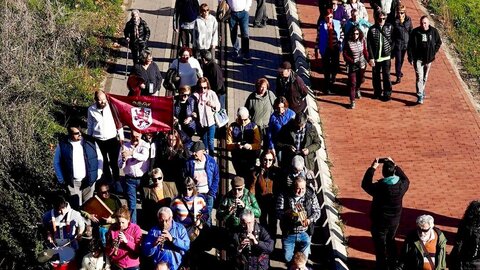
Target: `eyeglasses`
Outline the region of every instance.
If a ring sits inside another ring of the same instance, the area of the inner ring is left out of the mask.
[[[193,189],[193,187],[187,187],[186,190],[188,191],[192,191]]]
[[[424,233],[428,232],[431,228],[425,229],[423,229],[419,227],[418,229],[420,232],[424,232]]]
[[[156,181],[161,180],[163,180],[163,177],[152,177],[152,180]]]
[[[208,87],[201,86],[200,88],[203,89],[208,89]]]
[[[354,35],[359,35],[359,33],[357,32],[355,32]]]
[[[404,15],[405,13],[406,12],[401,12],[398,14]]]
[[[103,194],[108,194],[109,192],[109,190],[104,190],[106,191],[101,191],[98,193]]]
[[[271,162],[274,160],[272,159],[264,159],[264,161]]]
[[[82,133],[80,132],[73,132],[70,134],[75,135],[79,135]]]
[[[186,94],[183,94],[179,96],[183,97],[188,97],[190,95]]]
[[[208,9],[201,9],[201,12],[208,12],[210,10]]]
[[[244,187],[235,187],[234,190],[238,192],[239,191],[243,191]]]
[[[382,18],[378,18],[383,21],[386,20],[386,17],[380,17]]]

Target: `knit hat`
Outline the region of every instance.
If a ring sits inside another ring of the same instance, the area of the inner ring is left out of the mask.
[[[204,143],[202,141],[198,141],[196,142],[191,146],[190,151],[192,152],[196,152],[201,150],[205,150],[206,149]]]
[[[291,69],[292,67],[290,62],[288,61],[284,61],[281,66],[282,69]]]
[[[237,116],[241,118],[242,119],[248,119],[249,117],[249,112],[247,108],[245,107],[241,107],[239,108],[238,108],[237,112]]]
[[[232,181],[231,184],[232,182],[232,187],[240,187],[245,185],[245,183],[244,178],[239,176],[235,176]]]
[[[304,158],[301,156],[300,155],[296,155],[292,160],[292,167],[298,171],[303,170],[305,166]]]

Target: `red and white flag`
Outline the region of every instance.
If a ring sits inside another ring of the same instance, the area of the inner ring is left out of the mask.
[[[125,125],[138,132],[143,133],[168,131],[173,128],[173,97],[143,96],[123,96],[110,94],[106,94],[109,103],[118,128],[119,128]]]

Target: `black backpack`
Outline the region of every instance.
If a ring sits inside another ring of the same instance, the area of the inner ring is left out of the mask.
[[[166,74],[165,79],[162,85],[163,85],[165,89],[172,91],[178,91],[180,84],[181,79],[179,73],[179,62],[177,59],[177,67],[168,69],[167,73]]]

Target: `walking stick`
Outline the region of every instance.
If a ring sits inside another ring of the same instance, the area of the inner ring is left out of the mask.
[[[125,80],[127,79],[128,75],[128,66],[129,50],[129,41],[127,38],[127,54],[126,58],[125,71]]]

